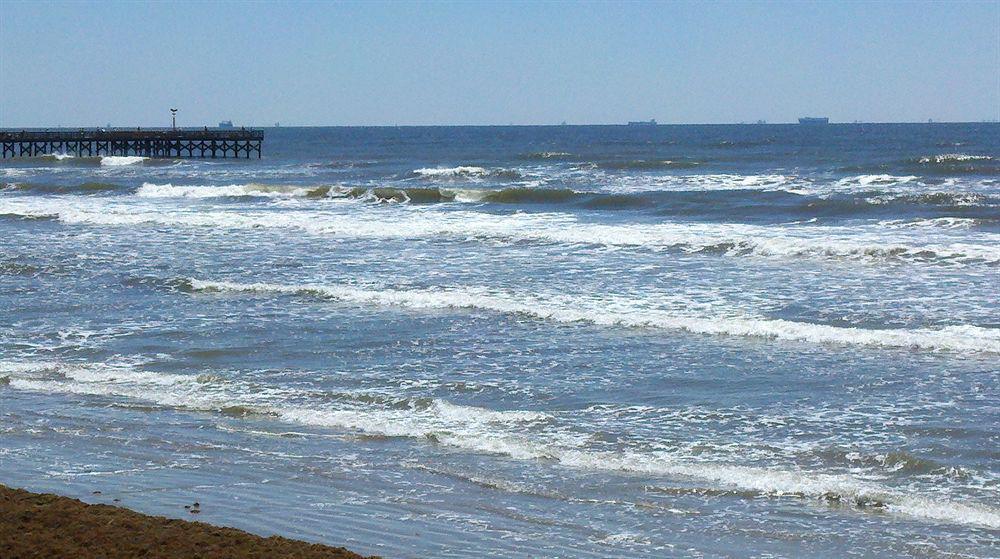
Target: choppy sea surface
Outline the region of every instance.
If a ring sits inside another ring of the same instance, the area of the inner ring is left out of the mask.
[[[990,557],[1000,550],[1000,124],[576,127],[292,128],[268,129],[261,160],[172,160],[54,156],[0,160],[0,482],[189,518],[183,504],[201,502],[200,520],[339,545],[388,557]]]

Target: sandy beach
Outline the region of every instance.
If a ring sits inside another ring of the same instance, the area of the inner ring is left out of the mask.
[[[277,536],[264,537],[233,529],[203,523],[145,515],[116,506],[84,503],[78,500],[50,494],[39,494],[0,485],[0,557],[11,559],[70,557],[79,559],[152,557],[163,558],[257,558],[290,557],[306,559],[360,559],[364,557],[344,549],[299,541]]]

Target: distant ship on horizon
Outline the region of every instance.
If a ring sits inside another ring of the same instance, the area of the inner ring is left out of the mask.
[[[651,119],[647,121],[629,121],[627,126],[656,126],[657,124],[656,119]]]
[[[230,120],[226,120],[224,121],[220,121],[218,125],[218,128],[223,129],[230,129],[234,128],[233,122]]]
[[[798,119],[799,124],[829,124],[829,117],[802,117]]]

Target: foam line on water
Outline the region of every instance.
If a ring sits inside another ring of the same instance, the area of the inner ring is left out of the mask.
[[[208,198],[252,196],[257,197],[301,197],[310,196],[316,189],[289,185],[269,185],[254,183],[217,186],[209,185],[187,185],[157,184],[146,182],[135,193],[138,197],[151,198]]]
[[[544,296],[506,293],[477,288],[446,288],[427,290],[371,289],[349,285],[245,283],[188,279],[191,290],[202,292],[220,291],[317,296],[363,305],[395,306],[418,309],[481,309],[507,314],[514,314],[566,323],[581,322],[604,326],[655,328],[703,334],[772,339],[788,341],[941,351],[1000,353],[1000,329],[966,325],[955,325],[938,328],[894,329],[870,329],[841,327],[776,319],[692,316],[664,310],[643,307],[640,302],[611,297]]]
[[[430,441],[478,454],[495,454],[518,460],[542,460],[575,469],[621,472],[654,477],[682,478],[725,488],[734,488],[760,496],[809,498],[858,508],[886,510],[922,520],[1000,529],[1000,510],[989,505],[918,493],[847,475],[771,466],[745,466],[738,463],[698,462],[663,451],[624,450],[616,452],[587,448],[587,435],[567,429],[556,415],[530,410],[498,410],[460,405],[436,398],[427,405],[391,408],[340,404],[309,404],[309,393],[224,380],[210,375],[181,375],[146,372],[129,363],[66,364],[55,362],[4,362],[0,364],[0,375],[7,379],[11,389],[46,393],[67,393],[136,400],[188,410],[217,412],[235,408],[253,409],[291,423],[346,430],[367,434]]]
[[[489,171],[483,167],[475,166],[457,166],[448,168],[444,167],[434,168],[425,168],[415,169],[414,173],[421,176],[430,177],[452,177],[467,176],[474,177],[487,175]]]
[[[944,228],[934,235],[923,229],[876,226],[765,226],[733,223],[675,222],[612,224],[590,223],[568,213],[519,213],[500,215],[466,210],[443,212],[419,210],[350,207],[321,210],[289,208],[280,212],[245,209],[204,209],[197,212],[179,210],[175,207],[154,207],[106,200],[63,197],[59,199],[34,198],[0,199],[0,212],[28,216],[57,215],[63,223],[108,226],[137,226],[145,224],[231,229],[279,228],[304,231],[312,234],[342,238],[428,239],[432,238],[473,239],[506,242],[532,242],[713,253],[729,256],[798,257],[876,260],[892,259],[919,262],[930,261],[1000,263],[1000,235],[986,232],[951,234]]]
[[[126,166],[138,164],[143,162],[150,158],[139,156],[103,156],[100,161],[101,166]]]

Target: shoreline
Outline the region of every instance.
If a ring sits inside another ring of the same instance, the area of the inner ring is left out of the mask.
[[[77,499],[45,493],[36,493],[0,484],[0,556],[10,559],[20,559],[49,557],[100,558],[105,559],[143,557],[200,559],[293,557],[304,559],[366,559],[362,555],[340,548],[277,536],[264,537],[241,530],[199,522],[148,515],[115,505],[85,503]]]

